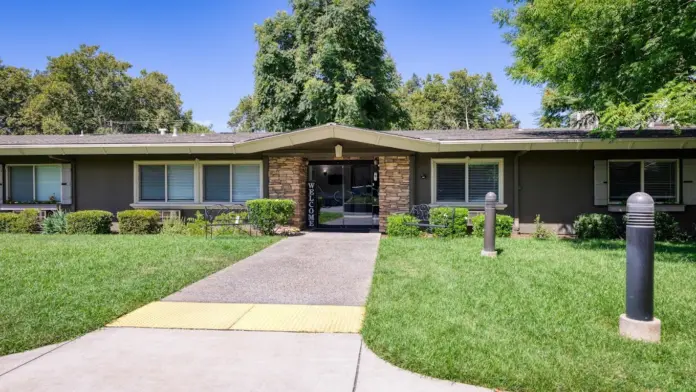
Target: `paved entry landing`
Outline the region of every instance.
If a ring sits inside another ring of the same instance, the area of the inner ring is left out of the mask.
[[[166,297],[163,301],[264,304],[339,305],[360,306],[364,305],[369,291],[380,238],[379,233],[309,233],[300,236],[287,238],[233,265]]]

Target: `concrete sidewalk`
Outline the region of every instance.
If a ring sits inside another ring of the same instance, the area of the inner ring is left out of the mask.
[[[486,391],[486,389],[426,378],[394,367],[378,358],[362,344],[361,337],[356,334],[311,334],[260,332],[117,328],[106,328],[86,335],[68,343],[0,358],[0,368],[7,373],[0,375],[0,391],[192,391],[196,390],[217,391],[293,391],[310,392],[314,391],[361,392],[393,391],[416,392],[434,391],[440,392]]]
[[[285,239],[233,265],[187,287],[165,298],[164,301],[231,303],[326,305],[346,305],[359,306],[364,305],[369,291],[380,238],[378,233],[315,233]]]

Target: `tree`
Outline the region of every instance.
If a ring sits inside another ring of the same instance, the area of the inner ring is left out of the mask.
[[[30,71],[26,69],[3,65],[0,59],[0,133],[11,133],[13,129],[21,126],[21,121],[20,110],[35,93],[35,88],[32,82],[32,75]]]
[[[501,26],[509,29],[503,36],[512,47],[515,61],[506,71],[514,80],[552,88],[562,97],[573,97],[575,111],[595,111],[601,118],[607,115],[604,111],[612,108],[614,124],[628,124],[635,120],[628,117],[618,121],[619,112],[626,114],[627,110],[616,110],[620,106],[626,108],[637,104],[632,110],[645,121],[647,113],[641,113],[644,100],[656,94],[664,98],[679,96],[693,98],[693,68],[696,64],[696,2],[689,0],[604,0],[585,1],[564,0],[509,0],[514,7],[495,11],[494,18]],[[662,103],[670,105],[673,101],[666,99]],[[687,120],[694,124],[696,118],[692,117]]]
[[[49,57],[46,70],[33,75],[27,70],[11,67],[0,66],[0,127],[10,133],[19,134],[43,133],[48,134],[97,133],[117,131],[134,132],[147,132],[162,127],[176,127],[183,132],[210,132],[209,128],[193,122],[191,112],[182,112],[182,99],[164,73],[141,71],[138,77],[130,77],[127,72],[132,66],[128,63],[117,59],[111,54],[99,50],[98,46],[81,45],[78,50],[56,57]]]
[[[385,50],[383,38],[370,11],[373,0],[292,0],[292,14],[280,12],[256,28],[257,53],[255,63],[255,84],[253,97],[245,97],[231,114],[229,125],[249,130],[285,131],[330,122],[376,129],[387,129],[405,118],[395,94],[400,82],[394,63]]]
[[[513,128],[519,126],[519,122],[512,114],[499,112],[503,101],[497,93],[497,86],[494,82],[490,73],[485,75],[469,74],[466,69],[457,71],[451,72],[447,81],[441,74],[429,75],[423,80],[415,75],[402,86],[399,95],[403,101],[410,123],[406,126],[410,129],[435,129],[478,128],[482,129],[499,128]]]

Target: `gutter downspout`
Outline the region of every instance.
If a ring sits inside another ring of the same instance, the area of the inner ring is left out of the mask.
[[[513,226],[515,231],[519,234],[520,228],[519,215],[520,217],[520,207],[519,196],[521,185],[520,187],[519,172],[519,158],[523,155],[529,151],[520,151],[515,154],[514,160],[514,171],[513,186],[514,188],[513,193],[514,193],[513,197],[514,203],[513,208],[514,222]]]

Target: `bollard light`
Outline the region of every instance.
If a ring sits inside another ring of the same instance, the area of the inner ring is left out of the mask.
[[[497,252],[495,248],[496,228],[496,210],[497,198],[496,194],[492,192],[488,192],[485,197],[485,203],[484,212],[485,216],[484,227],[484,247],[481,253],[482,256],[491,257],[497,257]]]
[[[654,215],[654,202],[650,195],[642,192],[633,193],[628,199],[627,205],[626,246],[626,313],[621,315],[619,321],[619,334],[631,339],[652,342],[659,342],[661,332],[661,321],[653,316],[654,306],[654,238],[655,234]]]

